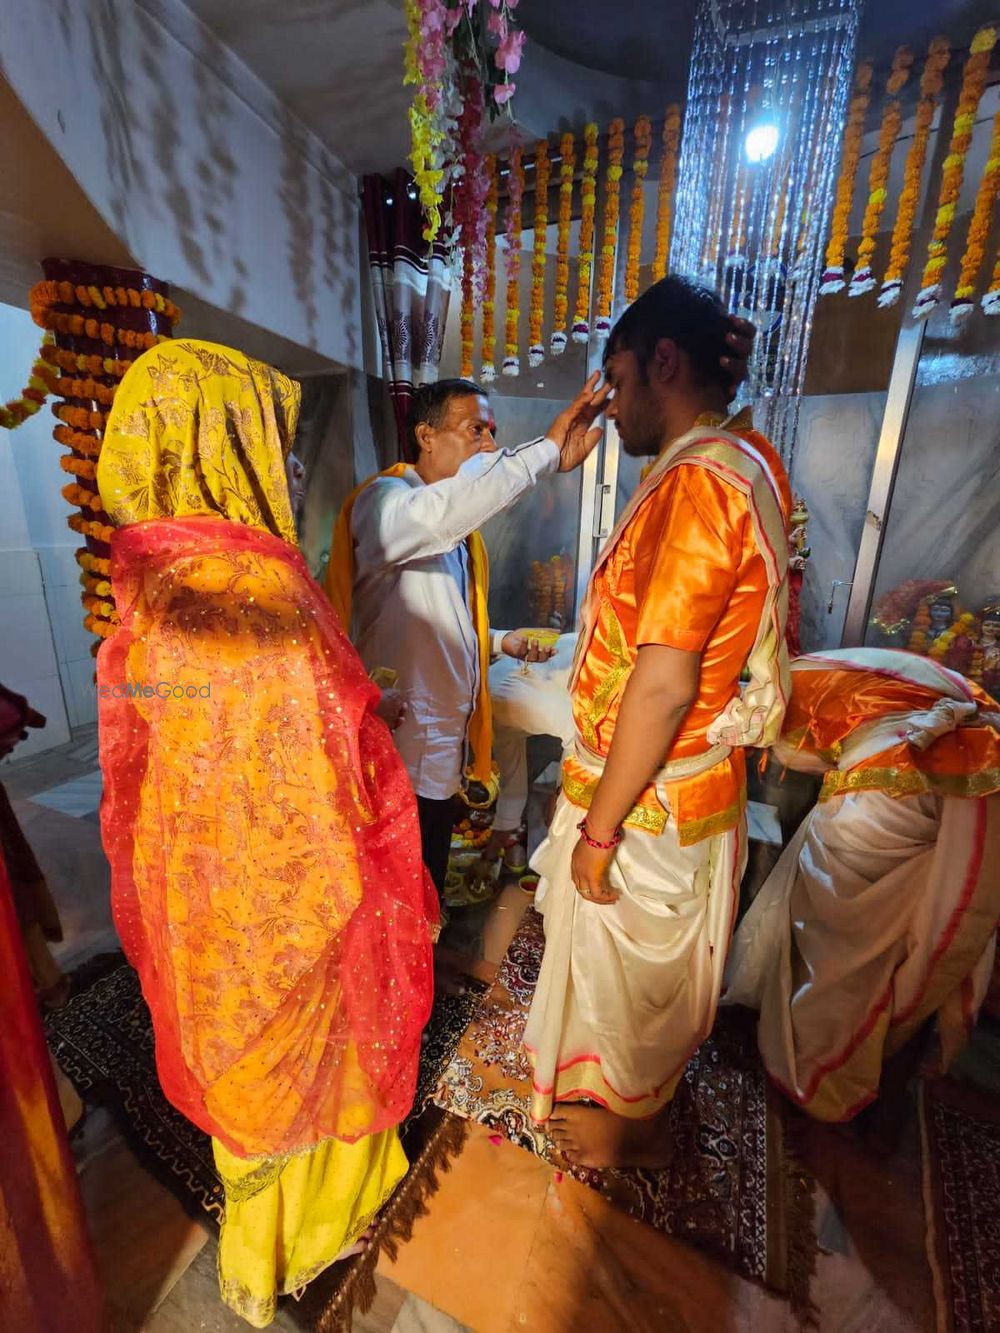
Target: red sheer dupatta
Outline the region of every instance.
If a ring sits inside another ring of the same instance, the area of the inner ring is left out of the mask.
[[[39,1333],[59,1333],[70,1324],[77,1333],[99,1333],[105,1326],[102,1298],[88,1238],[74,1166],[2,857],[0,857],[0,1152],[0,1327]]]
[[[104,840],[111,865],[114,919],[153,1015],[159,1075],[167,1096],[189,1118],[241,1156],[303,1150],[330,1136],[353,1141],[399,1123],[413,1102],[421,1033],[433,1001],[430,923],[437,919],[437,899],[422,864],[415,798],[388,730],[372,711],[379,695],[297,550],[271,534],[213,516],[143,522],[117,531],[112,544],[112,580],[123,626],[102,648],[98,659]]]

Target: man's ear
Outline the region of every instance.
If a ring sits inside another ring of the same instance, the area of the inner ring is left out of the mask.
[[[677,375],[680,365],[680,351],[677,345],[672,339],[662,338],[657,341],[651,365],[652,377],[660,383],[667,383],[672,381]]]
[[[430,424],[426,422],[422,422],[415,426],[414,434],[417,442],[420,453],[431,453],[433,448],[434,431]]]

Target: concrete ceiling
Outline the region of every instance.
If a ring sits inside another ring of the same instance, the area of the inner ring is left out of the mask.
[[[402,0],[183,0],[356,175],[404,164],[408,147],[407,107],[410,93],[402,84],[402,50],[406,34]],[[521,0],[516,16],[529,37],[514,105],[520,124],[530,136],[582,124],[583,120],[652,111],[684,95],[696,0]],[[990,17],[994,0],[866,0],[859,49],[885,63],[896,46],[908,40],[919,52],[933,34],[945,30],[960,43],[968,39],[976,23]]]

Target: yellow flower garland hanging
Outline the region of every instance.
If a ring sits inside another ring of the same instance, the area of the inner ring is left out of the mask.
[[[606,337],[611,331],[611,308],[617,250],[618,227],[620,212],[620,191],[624,154],[624,120],[617,118],[610,123],[608,131],[608,165],[606,171],[601,250],[597,283],[595,333],[598,337]]]
[[[581,189],[581,219],[578,250],[578,282],[576,308],[571,336],[574,342],[588,343],[590,334],[590,318],[591,287],[594,252],[596,201],[596,179],[599,159],[598,126],[590,122],[584,129],[584,152]]]
[[[886,85],[886,99],[879,134],[877,150],[872,159],[869,178],[869,195],[865,211],[856,267],[848,289],[848,296],[857,297],[874,289],[876,281],[872,271],[872,263],[879,227],[887,196],[887,186],[890,163],[902,124],[902,109],[898,95],[907,82],[913,63],[913,54],[909,47],[903,46],[896,51]]]
[[[521,261],[522,205],[524,186],[524,174],[521,149],[518,145],[512,150],[509,171],[509,197],[505,223],[506,245],[505,262],[507,278],[505,320],[505,354],[502,370],[503,375],[516,377],[520,372],[519,353],[519,331],[520,305],[519,282]]]
[[[0,427],[9,430],[13,430],[39,411],[49,394],[56,391],[56,378],[45,355],[46,345],[42,346],[33,362],[27,385],[18,397],[0,405]],[[52,336],[45,334],[46,341]]]
[[[645,207],[644,185],[649,165],[649,155],[652,144],[652,126],[648,116],[639,116],[634,128],[633,184],[630,207],[627,258],[624,285],[626,302],[631,303],[639,296],[642,232]]]
[[[950,60],[950,46],[947,38],[938,36],[930,43],[920,83],[920,94],[916,110],[914,134],[904,163],[904,183],[899,197],[896,219],[891,238],[889,262],[882,282],[878,303],[883,308],[892,306],[899,300],[904,275],[908,265],[923,172],[936,103],[943,86],[944,73]]]
[[[952,327],[959,327],[972,313],[976,278],[982,268],[995,204],[1000,186],[1000,110],[994,118],[988,156],[977,194],[974,210],[969,226],[956,289],[950,312]]]
[[[493,155],[486,159],[489,184],[486,205],[487,214],[484,297],[482,307],[482,359],[480,378],[484,384],[493,382],[496,377],[495,354],[495,309],[497,278],[496,271],[496,223],[498,208],[498,162]]]
[[[844,259],[855,179],[859,163],[866,115],[870,98],[873,69],[870,61],[865,61],[858,68],[845,131],[841,171],[836,190],[834,207],[831,220],[831,233],[827,248],[825,266],[820,285],[820,294],[826,295],[842,290],[844,286]]]
[[[575,137],[568,133],[562,136],[560,143],[560,174],[557,240],[557,254],[553,316],[553,330],[550,340],[550,350],[553,355],[562,355],[567,345],[566,325],[568,313],[569,259],[573,188],[576,163]]]
[[[532,369],[542,364],[545,353],[542,338],[544,307],[544,281],[547,257],[548,195],[551,166],[549,158],[547,140],[543,139],[536,144],[535,155],[535,209],[533,223],[534,238],[532,268],[532,285],[529,316],[529,340],[528,363]]]
[[[965,161],[971,143],[977,110],[984,91],[989,71],[990,57],[997,40],[997,28],[986,26],[979,30],[973,39],[963,73],[963,81],[953,126],[948,155],[944,163],[935,224],[922,277],[921,288],[912,311],[914,319],[927,318],[940,299],[942,275],[947,261],[947,243],[954,220],[964,175]]]
[[[652,273],[653,281],[658,281],[667,274],[672,221],[673,199],[676,185],[681,129],[681,113],[678,104],[672,104],[667,108],[662,136],[663,150],[660,167],[656,232],[656,246]]]

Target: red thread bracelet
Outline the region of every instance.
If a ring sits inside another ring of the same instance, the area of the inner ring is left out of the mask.
[[[616,831],[612,840],[607,842],[595,839],[588,831],[586,817],[576,826],[583,839],[591,849],[606,851],[615,849],[621,842],[623,837],[621,827]]]

